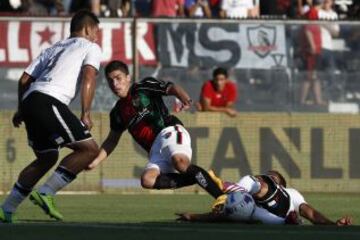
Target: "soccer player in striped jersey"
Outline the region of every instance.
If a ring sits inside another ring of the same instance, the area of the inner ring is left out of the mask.
[[[192,153],[190,136],[180,120],[176,117],[169,114],[168,110],[163,101],[162,97],[169,95],[176,96],[181,102],[184,109],[188,109],[193,102],[182,87],[171,82],[167,82],[156,79],[152,77],[148,77],[137,83],[132,83],[127,64],[120,61],[112,61],[105,67],[105,73],[109,86],[113,93],[119,97],[119,99],[110,114],[110,131],[107,137],[103,143],[99,155],[89,167],[91,169],[107,158],[113,151],[117,145],[123,132],[127,130],[137,143],[149,153],[149,160],[141,177],[141,184],[143,188],[152,189],[173,189],[191,185],[197,183],[215,198],[224,195],[222,191],[205,170],[191,162]]]
[[[329,219],[305,201],[301,193],[295,189],[287,187],[285,178],[277,171],[271,170],[264,174],[254,176],[248,175],[241,178],[238,183],[224,182],[211,171],[208,172],[215,182],[222,188],[224,193],[230,193],[236,191],[244,191],[250,193],[253,197],[257,206],[252,217],[249,221],[259,221],[266,224],[297,224],[302,222],[301,216],[314,224],[331,225],[345,226],[343,225],[352,225],[352,218],[348,216],[341,217],[335,222]],[[212,212],[203,214],[185,213],[178,214],[179,220],[190,221],[223,221],[228,220],[225,213],[222,211],[225,200],[221,199],[223,201],[215,201]]]
[[[94,14],[88,11],[79,11],[72,18],[70,26],[70,37],[56,43],[51,47],[43,51],[25,70],[19,81],[19,107],[13,118],[14,127],[19,127],[21,123],[25,123],[29,144],[32,148],[36,156],[36,160],[23,169],[9,195],[0,207],[0,222],[13,222],[15,212],[20,203],[30,194],[30,200],[41,207],[49,216],[61,221],[63,217],[55,207],[54,198],[55,193],[73,181],[80,172],[85,169],[98,153],[99,148],[90,133],[92,123],[90,115],[91,105],[95,90],[96,78],[101,60],[101,48],[96,44],[99,27],[99,20]],[[73,151],[63,159],[48,180],[36,191],[31,191],[35,185],[58,161],[60,147],[68,147]],[[71,112],[68,106],[80,90],[82,113],[80,119]]]

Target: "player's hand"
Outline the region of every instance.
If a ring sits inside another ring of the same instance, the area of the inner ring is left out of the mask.
[[[21,123],[23,122],[23,118],[21,112],[18,110],[14,115],[12,119],[13,126],[17,128],[20,127]]]
[[[336,221],[336,225],[339,226],[346,226],[351,225],[353,224],[353,220],[352,217],[348,216],[345,216],[341,218]]]
[[[176,221],[191,221],[192,219],[192,218],[190,213],[175,213],[175,214],[177,217]]]
[[[297,213],[295,211],[291,211],[286,217],[285,220],[285,224],[294,225],[298,225],[299,223]]]
[[[89,164],[85,170],[89,171],[93,169],[100,164],[101,160],[102,159],[96,158],[95,158],[93,162]]]
[[[90,115],[90,113],[83,113],[81,116],[81,122],[86,126],[88,130],[92,130],[91,129],[93,125]]]
[[[183,101],[182,100],[182,104],[181,111],[185,110],[183,111],[185,111],[191,108],[191,107],[193,103],[192,99],[188,98],[190,99],[187,99]]]

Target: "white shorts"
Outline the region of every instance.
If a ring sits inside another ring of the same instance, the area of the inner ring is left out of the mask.
[[[168,173],[176,171],[173,166],[171,159],[173,155],[178,154],[182,154],[186,155],[189,159],[191,161],[192,156],[191,139],[189,134],[183,126],[179,125],[174,125],[176,126],[171,126],[164,129],[158,134],[154,142],[150,151],[150,158],[148,163],[145,169],[155,168],[156,169],[163,173]]]

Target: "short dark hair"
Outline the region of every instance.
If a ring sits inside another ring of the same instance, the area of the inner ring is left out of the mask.
[[[318,5],[323,4],[324,0],[313,0],[313,5]]]
[[[226,75],[224,76],[228,77],[228,74],[226,69],[221,67],[217,67],[219,68],[214,69],[213,74],[213,78],[214,78],[219,75]]]
[[[127,64],[124,63],[124,62],[117,60],[113,60],[106,65],[105,70],[105,76],[106,76],[111,72],[116,71],[114,70],[119,70],[127,75],[129,75],[129,70]]]
[[[281,173],[275,170],[270,170],[265,174],[268,175],[273,176],[277,178],[278,178],[279,182],[276,182],[280,185],[286,188],[287,184],[286,180],[285,179]]]
[[[77,12],[76,12],[74,16],[72,17],[70,27],[70,31],[71,33],[81,31],[84,27],[88,25],[93,26],[99,24],[99,20],[97,16],[93,13],[87,10],[81,10]]]

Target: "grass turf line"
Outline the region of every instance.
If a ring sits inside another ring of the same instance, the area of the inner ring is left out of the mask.
[[[21,223],[10,225],[0,225],[0,239],[24,239],[25,235],[27,240],[38,239],[42,237],[50,239],[116,239],[120,237],[124,239],[196,239],[228,239],[232,238],[253,239],[265,238],[288,239],[294,240],[299,239],[333,240],[344,239],[360,239],[360,226],[340,228],[329,226],[275,226],[228,224],[204,224],[176,223],[174,213],[187,211],[204,212],[209,210],[212,199],[206,195],[116,195],[104,194],[87,196],[81,195],[57,196],[56,201],[59,209],[65,216],[65,223],[56,223],[43,214],[41,209],[31,204],[28,200],[19,208],[17,216]],[[331,218],[334,219],[345,214],[353,215],[356,224],[360,224],[360,196],[349,194],[305,194],[307,201]],[[5,196],[0,196],[2,200]]]

